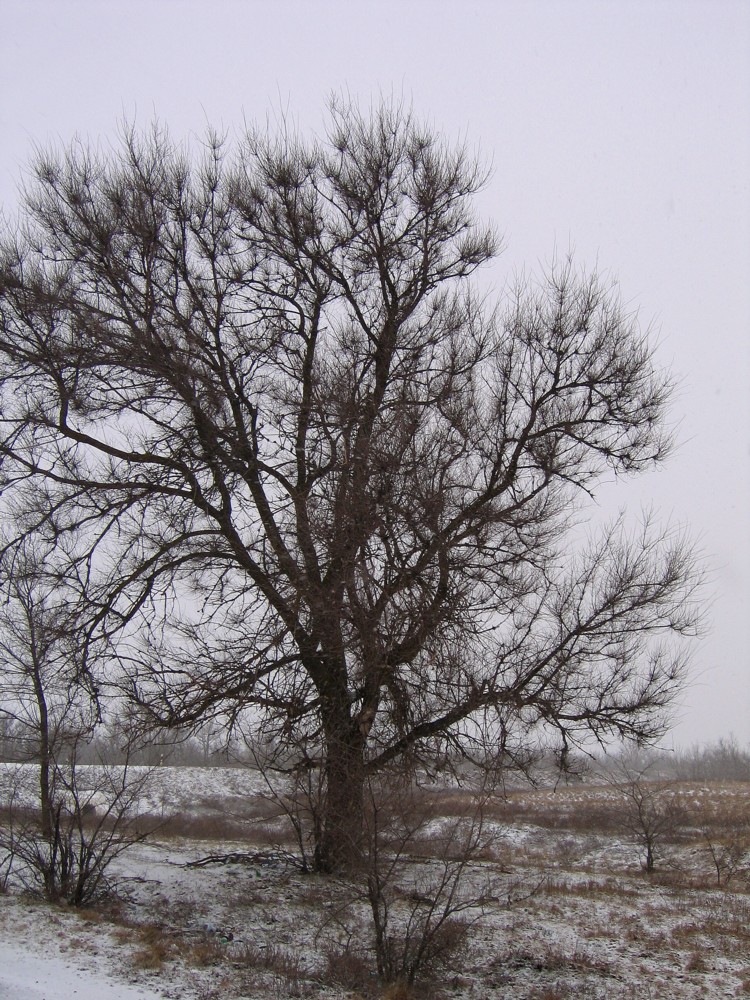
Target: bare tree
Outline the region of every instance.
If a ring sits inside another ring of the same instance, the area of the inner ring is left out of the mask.
[[[54,785],[55,762],[73,754],[78,741],[93,731],[98,713],[98,706],[83,645],[79,645],[71,606],[55,572],[45,570],[43,553],[28,543],[8,554],[0,565],[0,583],[4,602],[0,611],[0,661],[3,673],[3,686],[0,701],[0,716],[15,725],[16,758],[22,761],[34,761],[38,766],[38,782],[42,837],[50,839],[55,822]]]
[[[649,874],[654,872],[659,853],[666,842],[675,837],[688,820],[688,814],[677,787],[671,782],[655,777],[656,761],[644,764],[632,763],[623,757],[613,765],[610,780],[622,799],[621,821],[625,830],[633,836],[644,852],[644,869]]]
[[[683,658],[658,638],[692,633],[697,619],[691,546],[648,523],[630,534],[621,520],[579,554],[569,553],[571,524],[604,475],[637,473],[661,461],[669,447],[664,414],[671,386],[634,318],[621,311],[615,287],[566,263],[490,308],[475,291],[470,276],[498,252],[498,238],[475,220],[472,201],[486,175],[466,148],[453,148],[404,110],[384,105],[370,116],[334,102],[323,140],[251,131],[231,153],[222,138],[209,134],[197,164],[157,125],[145,136],[127,128],[120,151],[104,155],[82,145],[37,157],[19,225],[2,240],[0,279],[3,477],[7,497],[25,491],[28,531],[86,539],[77,567],[89,595],[88,634],[117,639],[131,694],[154,719],[170,726],[251,709],[287,745],[315,743],[326,794],[318,854],[320,868],[335,868],[357,844],[366,775],[399,758],[428,762],[490,742],[513,754],[535,726],[553,733],[561,756],[584,734],[652,739],[663,728],[665,709],[681,682]]]
[[[107,870],[117,856],[144,836],[136,828],[136,806],[148,775],[142,771],[133,775],[125,765],[80,767],[78,755],[94,734],[100,711],[98,692],[93,686],[89,648],[80,638],[76,625],[75,589],[65,587],[52,556],[27,542],[0,562],[0,666],[3,682],[0,698],[0,718],[14,722],[14,770],[9,787],[1,788],[4,814],[0,820],[0,850],[5,883],[12,873],[28,890],[40,892],[49,900],[81,905],[104,893],[109,884]]]

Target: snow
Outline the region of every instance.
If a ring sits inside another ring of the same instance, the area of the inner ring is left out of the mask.
[[[164,994],[138,986],[132,986],[113,981],[103,970],[96,972],[83,971],[75,960],[65,959],[58,955],[41,956],[33,951],[30,944],[14,943],[0,943],[0,1000],[66,1000],[71,997],[81,1000],[164,1000]]]
[[[158,768],[144,804],[158,816],[180,816],[169,832],[163,827],[152,841],[136,845],[114,862],[120,897],[85,911],[33,901],[15,890],[0,896],[0,1000],[193,1000],[197,998],[259,1000],[297,996],[343,1000],[373,995],[371,989],[325,985],[325,949],[336,944],[336,931],[351,929],[367,945],[368,916],[344,882],[302,873],[275,846],[257,774],[242,769]],[[552,795],[544,790],[520,794],[486,824],[498,834],[495,851],[472,869],[478,885],[491,882],[493,901],[470,912],[472,942],[445,984],[453,1000],[482,1000],[509,995],[519,1000],[548,994],[606,1000],[647,995],[655,1000],[713,1000],[750,991],[750,972],[746,951],[750,913],[750,871],[727,889],[720,889],[699,840],[669,847],[675,867],[664,866],[653,880],[643,876],[638,845],[612,827],[587,827],[581,819],[601,817],[602,788],[575,788]],[[685,797],[728,802],[728,815],[749,813],[750,785],[686,787]],[[428,881],[430,859],[421,853],[414,877]],[[450,818],[431,824],[436,838],[456,820]],[[195,861],[225,854],[225,862],[191,866]],[[198,818],[200,835],[185,836],[185,826]],[[232,836],[221,833],[220,820],[231,821]]]

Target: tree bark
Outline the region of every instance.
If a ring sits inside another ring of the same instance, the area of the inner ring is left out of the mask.
[[[325,787],[321,835],[315,851],[316,869],[327,873],[344,870],[357,864],[361,856],[363,828],[364,782],[365,773],[364,752],[365,740],[356,720],[352,718],[349,705],[339,703],[328,707],[323,720],[326,740]]]
[[[51,746],[49,726],[49,717],[43,683],[38,665],[34,663],[33,677],[35,697],[39,714],[39,774],[41,821],[41,830],[43,838],[52,847],[54,825],[53,821],[50,782],[50,763],[52,750]]]

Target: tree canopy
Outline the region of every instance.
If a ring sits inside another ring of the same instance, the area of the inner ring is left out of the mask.
[[[251,709],[259,727],[321,771],[326,802],[319,846],[320,867],[335,867],[361,804],[362,776],[404,758],[429,764],[450,751],[481,755],[522,752],[535,729],[551,732],[561,752],[588,734],[650,740],[660,732],[683,674],[683,648],[663,640],[695,631],[697,573],[685,538],[647,522],[632,530],[621,519],[587,546],[576,545],[575,519],[605,476],[639,473],[663,459],[670,444],[665,412],[672,385],[635,318],[622,309],[615,286],[566,262],[490,301],[477,292],[474,272],[498,253],[498,237],[476,219],[472,200],[487,178],[477,159],[401,109],[386,104],[370,114],[334,103],[323,139],[253,130],[234,145],[209,133],[198,156],[173,142],[165,128],[125,129],[120,147],[104,154],[81,144],[37,157],[17,227],[6,229],[0,254],[3,501],[21,510],[25,531],[62,544],[86,600],[78,618],[87,642],[108,641],[124,670],[130,695],[153,719],[170,726]]]

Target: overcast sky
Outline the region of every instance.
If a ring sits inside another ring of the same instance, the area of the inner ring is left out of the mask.
[[[694,650],[693,679],[666,745],[685,745],[734,733],[744,744],[750,741],[750,105],[750,1],[616,0],[617,2],[468,0],[290,0],[189,2],[185,0],[0,0],[0,202],[8,216],[17,204],[16,184],[34,143],[65,142],[76,133],[107,143],[124,117],[145,124],[155,115],[167,121],[176,137],[202,132],[207,122],[239,133],[245,120],[287,115],[303,129],[319,129],[328,94],[344,91],[366,104],[394,94],[453,139],[465,139],[493,164],[493,175],[479,207],[505,235],[506,251],[489,277],[499,289],[513,272],[536,270],[571,248],[580,265],[598,266],[619,279],[623,296],[660,341],[660,356],[681,381],[673,408],[680,447],[662,469],[634,483],[609,487],[600,494],[601,511],[654,505],[671,523],[688,524],[711,569],[709,634]]]

